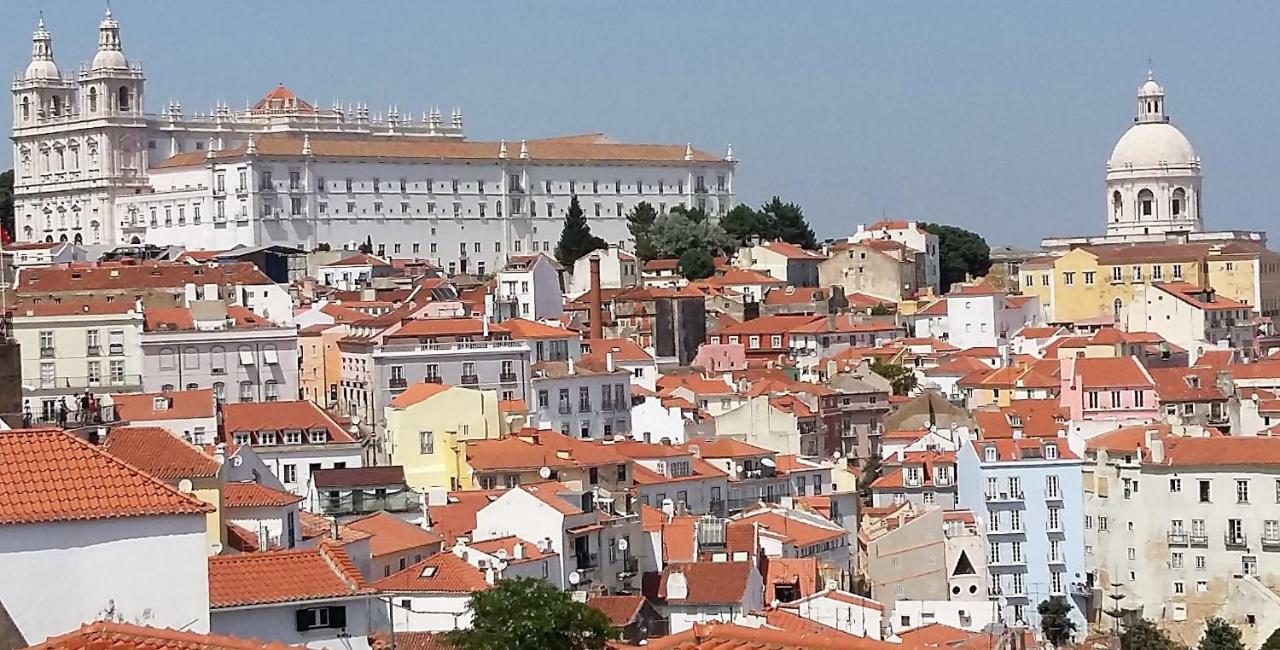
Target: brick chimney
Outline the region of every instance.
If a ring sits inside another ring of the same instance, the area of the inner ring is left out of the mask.
[[[594,253],[589,257],[590,271],[590,291],[591,297],[589,317],[590,321],[590,335],[593,340],[603,339],[603,312],[600,273],[600,256]]]

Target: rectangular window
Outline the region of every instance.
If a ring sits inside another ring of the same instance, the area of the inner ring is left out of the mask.
[[[1083,274],[1084,285],[1093,285],[1095,281],[1095,277],[1096,273],[1093,271],[1084,271]]]
[[[1237,479],[1236,482],[1237,498],[1237,502],[1241,504],[1245,504],[1249,502],[1249,479]]]
[[[432,431],[420,431],[420,453],[423,455],[430,455],[434,454],[434,435]]]
[[[1070,286],[1074,285],[1075,273],[1071,271],[1063,272],[1063,282],[1065,286]]]
[[[1207,503],[1211,502],[1211,484],[1210,480],[1201,479],[1198,483],[1199,485],[1199,503]]]

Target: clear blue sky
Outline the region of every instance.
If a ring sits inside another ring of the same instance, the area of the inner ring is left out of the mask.
[[[1276,225],[1276,204],[1267,193],[1280,177],[1280,38],[1280,3],[1183,1],[1106,3],[991,2],[510,2],[329,2],[221,0],[215,3],[114,1],[127,56],[145,64],[149,111],[158,111],[169,98],[180,99],[187,111],[206,111],[220,98],[239,108],[281,81],[307,99],[367,101],[374,110],[462,106],[470,138],[507,139],[602,131],[626,141],[684,143],[721,154],[730,142],[739,160],[738,198],[757,205],[773,194],[800,203],[820,236],[835,236],[882,215],[948,222],[980,231],[989,241],[1032,244],[1042,235],[1100,232],[1104,225],[1103,164],[1130,119],[1149,56],[1169,95],[1166,107],[1205,161],[1204,216],[1210,228],[1265,228]],[[102,5],[84,0],[0,1],[0,55],[11,73],[25,68],[37,9],[43,7],[63,72],[92,57]],[[0,118],[9,124],[11,105],[6,101]]]

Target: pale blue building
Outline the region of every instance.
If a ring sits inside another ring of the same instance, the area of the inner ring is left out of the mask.
[[[976,440],[963,445],[957,454],[958,498],[960,507],[970,509],[986,532],[988,543],[989,596],[1002,604],[1002,620],[1009,624],[1021,621],[1034,628],[1039,627],[1038,605],[1052,596],[1062,595],[1072,606],[1078,633],[1084,635],[1091,589],[1084,559],[1084,510],[1082,476],[1083,460],[1069,449],[1066,438],[1021,438],[996,440]]]

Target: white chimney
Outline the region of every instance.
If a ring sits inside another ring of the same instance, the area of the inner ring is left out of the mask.
[[[607,371],[611,373],[615,371],[615,362],[614,353],[610,351],[606,353],[606,367]]]
[[[524,559],[525,553],[523,542],[518,541],[513,545],[512,558],[515,559]]]
[[[1164,462],[1164,453],[1163,440],[1159,438],[1154,438],[1148,442],[1148,446],[1152,463],[1160,464]]]
[[[226,443],[220,442],[215,445],[214,460],[220,465],[225,464],[226,458]]]
[[[567,367],[569,375],[575,375],[575,362],[573,358],[569,357],[567,361]]]

